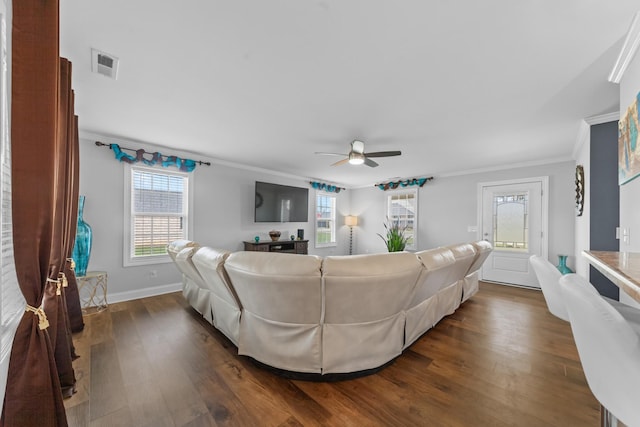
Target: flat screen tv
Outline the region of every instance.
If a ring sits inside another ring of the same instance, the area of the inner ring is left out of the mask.
[[[255,181],[255,222],[308,222],[308,188],[303,188]]]

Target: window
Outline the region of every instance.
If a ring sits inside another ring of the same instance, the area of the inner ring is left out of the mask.
[[[417,190],[406,190],[408,191],[395,192],[387,197],[387,216],[389,220],[394,223],[398,221],[400,228],[405,230],[403,234],[408,238],[406,248],[408,250],[417,250],[417,223],[418,219],[417,212]]]
[[[125,213],[128,218],[128,226],[125,233],[125,266],[131,265],[161,263],[170,261],[166,251],[167,244],[175,240],[189,238],[190,210],[190,179],[188,174],[133,166],[125,167],[127,174],[126,180],[128,187],[125,203]]]
[[[322,192],[317,192],[316,197],[316,225],[315,223],[316,232],[315,247],[321,247],[336,246],[336,196]]]

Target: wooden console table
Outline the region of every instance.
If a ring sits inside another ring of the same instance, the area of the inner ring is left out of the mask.
[[[253,241],[244,241],[244,250],[247,251],[274,252],[283,253],[304,254],[308,254],[308,240],[281,240],[277,241],[261,241],[257,242]]]
[[[640,303],[640,253],[604,251],[583,251],[582,255],[590,264],[636,301]]]

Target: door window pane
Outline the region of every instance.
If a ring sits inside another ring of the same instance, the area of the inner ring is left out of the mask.
[[[528,192],[522,192],[520,193],[515,193],[494,195],[493,206],[493,230],[494,234],[493,239],[495,248],[518,250],[528,250],[529,234],[529,228],[528,207],[529,196]]]

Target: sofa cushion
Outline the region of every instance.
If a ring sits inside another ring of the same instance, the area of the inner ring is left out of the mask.
[[[416,252],[416,255],[425,267],[421,275],[411,302],[410,307],[414,307],[437,293],[439,291],[457,280],[455,273],[455,266],[456,260],[453,253],[450,249],[443,247]]]
[[[485,262],[492,250],[492,247],[490,243],[486,241],[471,242],[476,251],[476,255],[465,278],[464,277],[462,303],[478,292],[479,288],[479,271],[483,264]]]
[[[202,290],[210,292],[210,310],[213,315],[213,325],[227,336],[234,344],[238,344],[240,313],[240,306],[223,267],[225,261],[230,254],[229,251],[206,247],[202,247],[193,255],[192,259],[193,263],[200,273],[206,287]]]
[[[228,257],[224,266],[242,307],[238,349],[239,354],[248,355],[259,361],[280,369],[300,372],[321,373],[321,325],[323,309],[321,270],[321,258],[311,255],[298,255],[256,252],[235,252]]]
[[[405,252],[347,256],[329,256],[325,258],[322,265],[325,288],[325,323],[353,323],[374,321],[388,317],[404,310],[408,305],[418,278],[422,270],[422,265],[414,254]]]
[[[243,307],[263,318],[282,322],[303,323],[319,323],[322,311],[321,273],[321,258],[313,255],[297,255],[273,253],[253,252],[234,252],[227,258],[224,267]]]
[[[405,252],[367,255],[325,257],[323,264],[323,274],[325,298],[325,312],[322,345],[322,373],[343,373],[377,368],[400,354],[404,344],[404,312],[413,294],[416,283],[423,266],[414,254]]]
[[[171,259],[175,262],[175,258],[177,254],[184,249],[188,247],[192,247],[196,248],[199,247],[199,244],[193,241],[188,240],[184,239],[180,239],[172,242],[167,245],[167,252]]]

